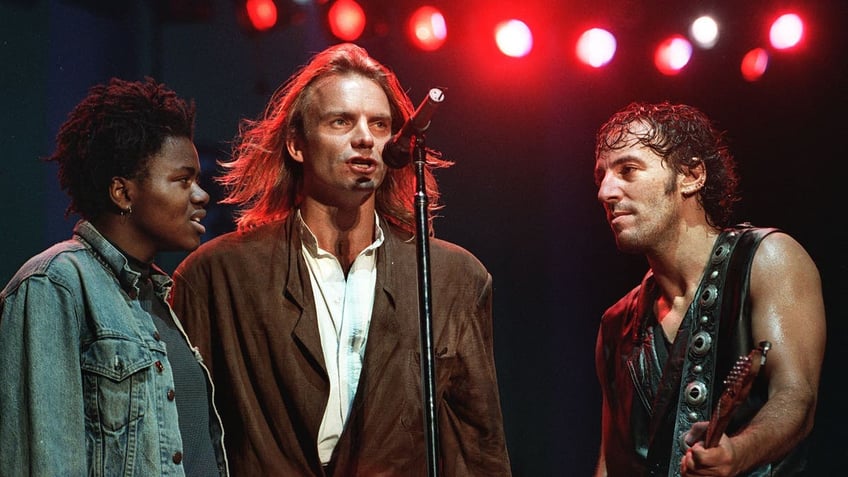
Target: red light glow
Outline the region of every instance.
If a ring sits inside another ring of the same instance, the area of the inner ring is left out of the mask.
[[[528,26],[523,22],[517,19],[514,19],[498,23],[495,30],[495,37],[496,43],[500,51],[504,54],[511,57],[524,57],[532,50],[533,44],[533,35]]]
[[[253,28],[259,31],[264,31],[270,29],[276,24],[278,15],[276,6],[273,0],[247,0],[245,6],[248,17]]]
[[[788,13],[781,16],[774,21],[770,29],[770,41],[773,47],[780,50],[791,48],[797,45],[802,40],[804,29],[804,24],[801,18],[796,14],[792,13]]]
[[[655,67],[662,73],[666,75],[676,75],[686,66],[691,58],[692,51],[692,47],[691,43],[680,35],[674,35],[661,43],[657,48],[655,54]]]
[[[329,8],[328,17],[330,29],[333,35],[342,40],[347,41],[353,41],[359,38],[365,29],[366,21],[365,13],[362,7],[354,0],[338,0]]]
[[[616,41],[614,36],[606,30],[599,28],[593,28],[584,32],[580,37],[578,41],[576,50],[578,58],[584,63],[593,67],[598,68],[605,65],[610,62],[614,55],[616,50]]]
[[[747,53],[743,58],[741,65],[741,72],[744,79],[750,82],[758,80],[766,71],[768,64],[768,53],[762,48],[754,48]]]
[[[415,11],[411,16],[408,25],[408,34],[413,45],[422,50],[427,51],[433,51],[438,49],[444,44],[447,34],[447,30],[444,17],[440,11],[434,7],[430,6],[422,6]]]

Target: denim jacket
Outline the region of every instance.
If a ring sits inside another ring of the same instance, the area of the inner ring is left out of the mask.
[[[0,476],[57,476],[183,476],[182,443],[173,393],[174,381],[164,343],[160,341],[152,319],[142,308],[137,298],[139,274],[131,270],[125,257],[86,221],[78,222],[72,239],[55,245],[26,262],[0,294]],[[228,475],[220,416],[213,404],[214,416],[210,415],[210,429],[221,475]],[[165,300],[173,282],[157,268],[152,277],[157,296]],[[208,379],[209,375],[196,348],[192,348]],[[175,323],[185,337],[181,324],[171,311]],[[214,403],[214,388],[209,380],[211,399]]]

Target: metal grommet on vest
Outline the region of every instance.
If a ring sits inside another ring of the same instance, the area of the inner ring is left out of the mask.
[[[707,385],[701,381],[693,381],[687,385],[685,392],[686,403],[693,407],[700,407],[706,401],[708,394]]]
[[[711,284],[706,287],[700,295],[699,298],[700,305],[704,308],[708,308],[712,306],[716,301],[718,297],[718,290],[716,286]]]
[[[703,356],[707,354],[710,350],[712,346],[712,337],[710,333],[706,331],[701,331],[696,334],[693,338],[690,348],[693,353],[698,356]]]

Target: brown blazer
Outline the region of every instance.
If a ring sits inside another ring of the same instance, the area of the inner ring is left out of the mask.
[[[416,244],[385,224],[386,240],[378,250],[376,292],[363,369],[349,419],[328,468],[322,468],[317,451],[317,436],[329,390],[308,271],[301,254],[301,239],[292,214],[289,219],[257,227],[244,233],[232,232],[206,243],[188,257],[175,271],[172,304],[213,375],[214,395],[223,419],[226,448],[233,476],[427,476],[427,464],[421,384]],[[438,239],[430,239],[431,296],[441,476],[511,476],[503,427],[492,345],[492,282],[490,274],[474,256],[460,247]]]

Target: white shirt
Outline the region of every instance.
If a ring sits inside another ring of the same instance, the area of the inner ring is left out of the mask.
[[[359,381],[373,306],[376,280],[376,250],[384,242],[384,235],[379,223],[379,217],[375,219],[375,241],[361,252],[354,261],[346,278],[340,263],[334,255],[318,247],[317,239],[302,219],[299,210],[296,216],[301,225],[302,253],[309,271],[314,297],[324,358],[330,382],[330,394],[318,435],[318,453],[323,464],[329,463],[334,448],[345,426]]]

